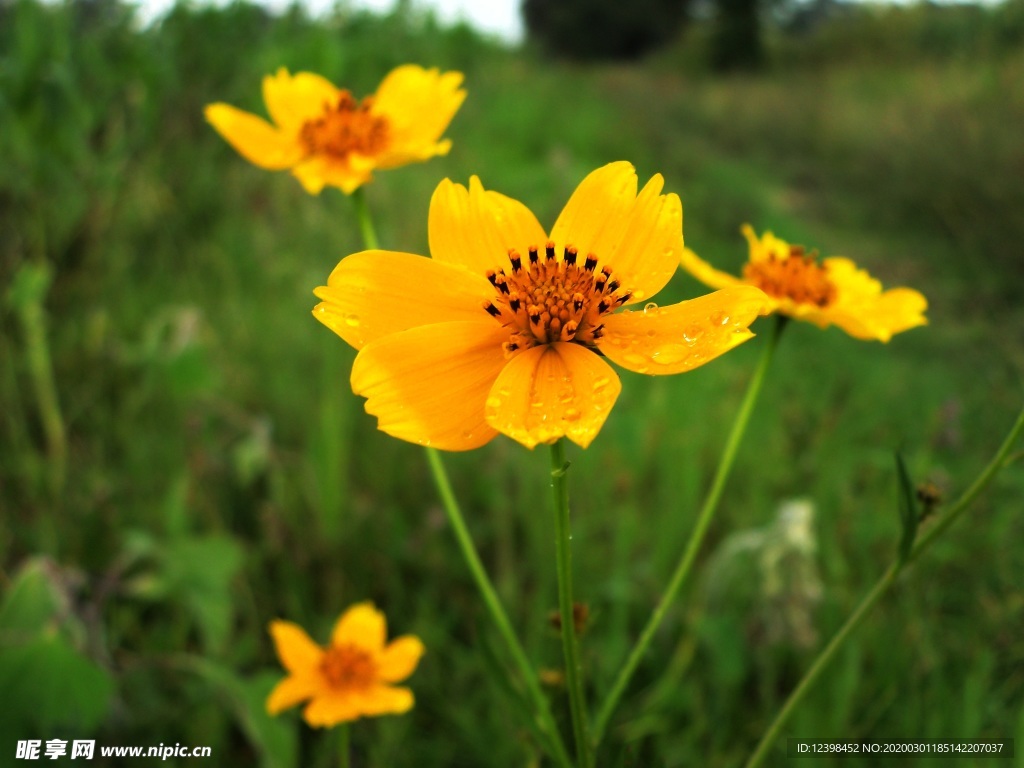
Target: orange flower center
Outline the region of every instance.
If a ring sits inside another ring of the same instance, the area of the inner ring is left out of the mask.
[[[509,341],[504,344],[506,355],[541,344],[565,341],[592,347],[603,332],[603,317],[630,299],[631,293],[620,289],[621,285],[607,265],[598,270],[598,258],[592,253],[587,255],[582,265],[577,263],[577,248],[566,245],[561,261],[555,258],[555,243],[548,241],[543,258],[535,245],[528,248],[528,263],[524,264],[519,253],[513,249],[508,252],[510,269],[487,270],[487,277],[496,290],[496,298],[483,304],[483,308],[511,331]]]
[[[352,152],[367,155],[378,154],[388,141],[388,123],[385,118],[371,114],[372,97],[365,97],[360,104],[347,90],[342,90],[335,105],[325,102],[323,114],[319,117],[306,121],[301,130],[300,139],[310,154],[323,154],[343,158]]]
[[[836,296],[836,288],[828,277],[827,270],[817,262],[813,254],[805,254],[803,246],[791,246],[788,258],[778,258],[775,253],[770,253],[767,259],[748,262],[744,267],[743,275],[746,281],[758,287],[766,293],[777,298],[788,298],[797,303],[826,307],[834,301]]]
[[[326,649],[319,669],[331,688],[338,689],[362,689],[370,687],[376,678],[376,664],[369,653],[351,644],[339,646],[331,646]]]

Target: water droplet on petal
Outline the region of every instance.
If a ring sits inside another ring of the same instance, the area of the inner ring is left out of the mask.
[[[638,301],[646,298],[646,292],[642,290],[634,290],[632,296],[633,299]]]
[[[703,334],[703,329],[698,325],[694,324],[685,329],[683,335],[683,339],[685,343],[691,346],[697,342]]]
[[[577,421],[581,417],[581,413],[578,409],[574,408],[569,408],[565,410],[563,416],[564,420],[569,421]]]
[[[638,366],[647,362],[647,357],[640,354],[631,352],[626,354],[624,357],[625,362]]]
[[[607,377],[602,377],[597,379],[593,383],[593,390],[596,394],[601,391],[607,387],[611,380]]]
[[[645,315],[653,315],[657,314],[658,310],[658,306],[655,302],[651,302],[646,304],[643,311]]]
[[[722,311],[715,311],[710,315],[709,319],[712,324],[723,326],[729,322],[730,316],[726,313]]]
[[[503,401],[500,397],[496,396],[488,397],[485,403],[486,407],[490,409],[497,409],[501,407]]]
[[[349,314],[344,316],[344,320],[347,325],[351,327],[358,327],[360,324],[360,320],[358,316],[353,314]]]
[[[682,344],[673,343],[660,347],[651,357],[657,363],[663,365],[670,365],[678,362],[686,358],[690,353],[690,348]]]

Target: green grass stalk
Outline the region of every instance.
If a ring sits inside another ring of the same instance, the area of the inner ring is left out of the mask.
[[[569,695],[571,716],[577,752],[577,758],[581,768],[590,768],[593,764],[593,751],[588,732],[588,717],[582,683],[582,670],[579,657],[578,640],[575,626],[572,581],[571,534],[567,476],[568,464],[565,458],[564,439],[560,439],[551,446],[551,483],[556,532],[556,555],[561,631],[567,688]]]
[[[596,718],[592,736],[595,747],[600,744],[608,724],[631,678],[647,650],[668,610],[686,581],[718,505],[738,449],[764,382],[779,340],[788,320],[784,315],[777,315],[771,332],[734,422],[709,492],[692,533],[662,597],[619,673]]]
[[[904,568],[919,557],[973,502],[1011,458],[1010,452],[1024,428],[1024,410],[1022,410],[1010,431],[994,457],[971,485],[953,505],[933,523],[926,534],[918,539],[906,560],[902,562],[896,561],[891,565],[819,655],[787,700],[760,741],[746,764],[746,768],[757,768],[764,760],[786,722],[846,641],[861,624],[871,610],[890,589]]]

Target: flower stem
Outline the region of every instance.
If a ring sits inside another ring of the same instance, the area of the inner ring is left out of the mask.
[[[859,626],[877,602],[887,593],[903,569],[923,553],[971,504],[1007,462],[1014,444],[1024,430],[1024,410],[1022,410],[1006,438],[992,460],[964,493],[939,519],[934,522],[925,535],[918,539],[905,563],[894,562],[887,570],[816,659],[789,697],[760,741],[746,764],[746,768],[755,768],[761,764],[788,719],[848,638]]]
[[[582,684],[582,675],[574,617],[574,608],[572,587],[571,535],[567,476],[568,464],[565,458],[564,439],[560,439],[551,445],[551,486],[556,529],[556,555],[562,642],[565,664],[566,682],[569,694],[571,715],[579,765],[583,768],[590,768],[593,764],[592,748],[588,733],[586,705]]]
[[[345,722],[338,725],[338,740],[339,768],[350,768],[350,728],[349,723]]]
[[[366,201],[363,188],[359,187],[350,195],[359,221],[360,229],[364,245],[367,249],[374,250],[379,249],[379,243]]]
[[[549,750],[559,765],[568,768],[572,765],[533,667],[519,642],[495,590],[479,558],[454,495],[439,453],[436,449],[427,447],[426,451],[433,478],[457,541],[486,606],[518,669],[534,708],[540,730],[547,738]]]
[[[788,318],[777,314],[773,328],[734,422],[710,489],[692,533],[667,587],[615,681],[598,714],[593,731],[593,745],[598,745],[603,737],[606,727],[630,680],[648,648],[658,628],[686,580],[717,507],[738,449],[766,377],[771,361]]]

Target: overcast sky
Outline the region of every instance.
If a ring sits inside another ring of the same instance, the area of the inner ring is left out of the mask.
[[[464,19],[478,29],[512,41],[520,40],[523,33],[519,12],[520,0],[413,0],[416,6],[433,8],[443,22],[453,22]],[[143,19],[148,22],[163,14],[174,4],[174,0],[133,0],[141,7]],[[358,8],[367,8],[379,11],[388,11],[394,7],[396,0],[346,0],[345,4]],[[298,0],[314,14],[328,10],[335,4],[335,0]],[[283,9],[289,6],[293,0],[253,0],[274,9]],[[227,4],[228,0],[199,0],[217,5]]]

